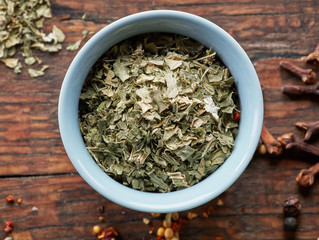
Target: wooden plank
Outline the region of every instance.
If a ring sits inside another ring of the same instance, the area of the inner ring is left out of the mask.
[[[22,205],[15,204],[11,206],[0,200],[0,207],[1,217],[5,220],[11,218],[15,224],[14,234],[29,232],[33,239],[92,239],[91,230],[95,224],[99,224],[98,218],[101,214],[105,219],[103,226],[113,225],[120,233],[122,239],[134,239],[149,238],[148,232],[152,226],[146,226],[142,221],[143,217],[151,218],[150,214],[127,209],[107,200],[97,193],[76,174],[74,175],[54,175],[38,177],[24,177],[0,178],[0,198],[4,199],[7,194],[11,194],[17,198],[21,197],[23,201]],[[293,179],[301,168],[307,167],[309,163],[287,158],[281,159],[274,163],[267,158],[256,156],[242,176],[224,193],[216,199],[191,211],[199,214],[199,218],[188,222],[183,228],[181,239],[200,239],[204,234],[213,239],[219,235],[225,239],[252,239],[281,239],[283,234],[282,227],[283,222],[282,203],[287,197],[299,195],[299,190]],[[299,239],[313,237],[319,226],[319,219],[316,217],[319,213],[316,200],[319,196],[319,188],[316,184],[308,193],[312,196],[303,195],[299,196],[302,206],[302,213],[300,220],[299,231],[296,233]],[[208,218],[204,218],[201,214],[209,208],[213,211]],[[161,219],[153,219],[153,226],[158,227],[161,223]],[[98,209],[102,204],[105,208],[105,212],[100,214]],[[179,213],[186,219],[188,211]],[[223,206],[218,206],[218,200],[222,200]],[[38,207],[38,211],[32,211],[33,206]]]

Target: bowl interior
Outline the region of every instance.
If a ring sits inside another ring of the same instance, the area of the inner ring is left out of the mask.
[[[258,78],[254,68],[246,53],[232,37],[219,27],[211,22],[194,15],[177,11],[159,10],[135,14],[119,20],[109,25],[94,35],[82,48],[76,56],[70,66],[63,82],[60,94],[58,114],[61,137],[67,153],[74,166],[79,173],[94,189],[107,198],[123,206],[144,212],[164,212],[181,211],[193,208],[212,200],[228,188],[241,174],[250,162],[256,148],[260,135],[263,116],[263,103],[261,90]],[[119,183],[108,176],[99,168],[86,149],[79,129],[78,116],[78,109],[79,97],[83,84],[90,69],[101,55],[118,42],[130,37],[147,32],[164,32],[175,33],[191,37],[206,46],[214,49],[235,78],[235,83],[239,94],[241,109],[241,118],[235,147],[228,159],[211,175],[199,183],[189,188],[169,193],[150,193],[134,190]]]

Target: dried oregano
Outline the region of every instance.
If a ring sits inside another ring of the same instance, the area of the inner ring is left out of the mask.
[[[88,150],[97,163],[107,174],[123,184],[143,191],[166,192],[185,188],[194,185],[216,170],[229,156],[234,146],[234,140],[238,130],[238,123],[233,120],[233,111],[239,111],[238,96],[234,84],[234,80],[229,71],[218,58],[215,52],[188,38],[183,36],[158,33],[141,35],[124,41],[108,50],[95,64],[88,75],[80,95],[79,116],[81,131]]]
[[[64,34],[55,24],[49,34],[45,34],[42,29],[44,20],[46,18],[51,18],[50,0],[34,0],[30,1],[26,0],[0,0],[0,59],[4,62],[7,67],[14,69],[15,74],[21,73],[22,65],[18,58],[15,57],[17,52],[23,56],[26,65],[32,65],[35,63],[41,64],[41,60],[33,54],[33,49],[38,49],[45,52],[59,52],[62,48],[61,44],[65,38]],[[36,77],[41,76],[45,73],[42,71],[49,66],[44,66],[38,70],[30,68],[28,70],[30,77]]]

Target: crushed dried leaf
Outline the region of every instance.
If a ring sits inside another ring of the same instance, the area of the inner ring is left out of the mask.
[[[204,179],[216,170],[229,156],[235,144],[235,138],[238,131],[238,122],[233,121],[233,111],[239,111],[239,101],[233,78],[227,68],[220,60],[214,51],[206,48],[194,40],[178,35],[154,33],[134,37],[112,47],[98,60],[91,70],[84,84],[80,97],[79,114],[80,128],[88,150],[97,163],[107,174],[123,184],[142,191],[161,192],[168,192],[189,187]]]

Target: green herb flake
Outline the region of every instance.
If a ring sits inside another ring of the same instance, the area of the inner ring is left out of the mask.
[[[30,77],[34,78],[39,77],[44,75],[44,71],[48,68],[50,67],[48,65],[44,65],[40,70],[36,70],[31,68],[28,69],[28,73]]]
[[[79,113],[80,128],[88,150],[97,163],[107,174],[123,184],[137,190],[155,192],[169,192],[189,187],[199,182],[215,171],[227,159],[235,145],[235,138],[238,131],[238,123],[233,120],[233,111],[239,111],[239,99],[234,83],[234,79],[213,50],[204,48],[201,44],[184,36],[159,33],[141,35],[126,40],[109,49],[96,63],[92,68],[85,82],[80,96]]]
[[[65,37],[63,33],[57,26],[53,26],[52,32],[47,34],[42,31],[45,18],[51,18],[52,16],[50,1],[37,0],[29,1],[24,0],[14,1],[10,0],[2,1],[0,0],[0,59],[17,74],[21,73],[22,65],[21,63],[14,60],[5,60],[8,59],[15,59],[13,56],[17,53],[21,54],[26,65],[32,65],[37,61],[40,65],[40,60],[33,56],[32,47],[47,52],[59,52],[62,48],[61,42],[63,42]],[[34,72],[32,69],[30,72]]]
[[[75,51],[79,49],[80,45],[82,40],[77,40],[79,41],[73,42],[68,43],[68,46],[65,48],[70,51]]]

